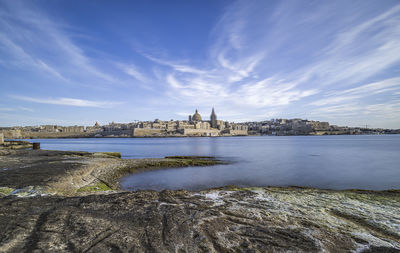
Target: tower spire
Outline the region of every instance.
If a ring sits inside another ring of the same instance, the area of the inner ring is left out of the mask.
[[[218,127],[217,124],[217,117],[214,110],[214,106],[212,109],[212,112],[210,118],[211,127],[213,128],[217,128]]]

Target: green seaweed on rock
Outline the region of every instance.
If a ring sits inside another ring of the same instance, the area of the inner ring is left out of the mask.
[[[93,185],[85,186],[78,189],[77,192],[89,192],[104,191],[108,191],[112,190],[111,188],[104,183],[103,182],[99,182]]]
[[[7,187],[0,187],[0,195],[8,196],[6,195],[8,195],[15,190],[15,189]]]

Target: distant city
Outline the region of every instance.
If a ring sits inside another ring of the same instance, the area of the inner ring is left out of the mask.
[[[30,126],[0,127],[0,131],[4,136],[4,138],[42,138],[95,137],[177,137],[212,136],[236,136],[259,135],[276,135],[280,136],[293,135],[347,135],[370,134],[399,134],[400,130],[362,127],[352,127],[331,125],[327,122],[313,121],[298,118],[294,119],[273,119],[264,121],[254,122],[235,123],[217,119],[218,118],[213,107],[208,121],[204,120],[196,108],[194,115],[189,115],[187,120],[176,120],[164,121],[157,119],[153,121],[137,121],[130,123],[117,123],[113,122],[106,125],[101,125],[96,122],[93,126],[66,126],[50,125]]]

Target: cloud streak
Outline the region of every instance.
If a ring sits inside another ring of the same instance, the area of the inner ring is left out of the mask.
[[[85,107],[106,108],[110,108],[115,106],[121,104],[121,102],[101,101],[86,100],[82,99],[70,98],[36,98],[24,96],[14,95],[9,96],[14,99],[30,102],[36,103],[47,104],[60,105],[64,106]]]
[[[352,88],[340,91],[331,92],[327,94],[327,98],[321,99],[310,103],[310,105],[319,106],[331,104],[336,104],[351,100],[358,100],[365,97],[372,96],[382,93],[390,92],[400,90],[400,77],[395,77],[397,78],[392,78],[359,86]]]
[[[142,73],[138,71],[137,67],[132,64],[128,65],[126,65],[118,64],[119,68],[120,68],[128,75],[134,78],[139,81],[144,82],[144,83],[149,81],[149,79]]]
[[[0,11],[0,53],[11,56],[12,61],[1,61],[2,64],[9,67],[15,67],[21,69],[29,69],[38,70],[59,80],[71,84],[93,83],[118,84],[123,82],[112,70],[118,71],[113,68],[113,62],[97,54],[97,58],[91,57],[71,38],[73,37],[64,24],[50,19],[47,15],[34,6],[29,3],[22,3],[18,1],[2,2],[5,6]],[[132,74],[132,70],[127,71]],[[137,73],[135,77],[140,77]]]

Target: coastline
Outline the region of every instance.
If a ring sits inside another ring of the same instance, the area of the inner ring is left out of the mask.
[[[0,150],[0,197],[2,193],[1,188],[7,188],[16,190],[21,194],[24,188],[40,188],[40,194],[49,195],[72,196],[76,194],[89,194],[97,191],[102,192],[106,191],[117,192],[124,191],[119,184],[119,180],[126,175],[139,173],[148,171],[193,166],[197,167],[228,164],[232,163],[231,161],[221,160],[215,157],[207,156],[169,156],[162,158],[152,158],[122,159],[120,153],[116,152],[94,152],[78,151],[36,150],[26,149],[26,142],[22,141],[21,146],[7,147]],[[348,189],[338,190],[289,185],[291,186],[260,186],[265,188],[302,189],[316,190],[338,192],[383,193],[400,193],[400,189],[373,190],[359,189]],[[233,185],[221,186],[223,187],[209,188],[209,190],[230,189],[246,189],[249,187],[238,187]],[[105,185],[96,189],[96,185]]]
[[[173,167],[204,166],[222,164],[226,164],[227,162],[211,157],[201,157],[191,156],[137,159],[121,159],[121,154],[116,152],[99,152],[93,153],[89,152],[75,151],[35,150],[0,150],[0,169],[1,167],[0,187],[7,187],[21,193],[24,188],[29,189],[28,191],[32,192],[32,188],[40,189],[40,194],[53,194],[69,196],[79,193],[85,192],[85,188],[94,190],[97,185],[105,185],[108,190],[121,190],[118,180],[125,175],[145,171],[169,168]]]
[[[74,252],[146,251],[159,252],[226,252],[247,251],[252,252],[277,251],[318,252],[322,251],[391,252],[400,252],[400,190],[377,191],[363,190],[328,190],[300,187],[259,187],[245,188],[230,186],[198,191],[166,190],[159,192],[149,190],[129,192],[120,190],[117,179],[126,174],[171,167],[203,166],[226,163],[212,157],[168,157],[160,159],[121,159],[119,153],[95,153],[71,151],[29,150],[0,150],[0,189],[0,226],[4,228],[0,233],[0,252],[32,251],[36,250]]]
[[[79,136],[73,135],[69,136],[47,137],[30,137],[12,138],[8,138],[14,140],[23,140],[50,139],[92,139],[111,138],[109,139],[116,138],[128,139],[130,138],[135,139],[158,138],[210,138],[233,137],[256,137],[265,136],[272,137],[305,136],[325,136],[323,137],[330,136],[371,136],[392,135],[396,135],[400,134],[400,133],[395,133],[373,134],[370,133],[366,134],[345,134],[341,133],[339,134],[333,133],[335,134],[321,134],[323,135],[315,134],[291,134],[279,135],[281,134],[275,135],[265,135],[259,134],[255,135],[251,134],[247,135],[232,135],[210,136],[182,136],[178,135],[174,136],[89,136],[85,135]]]

